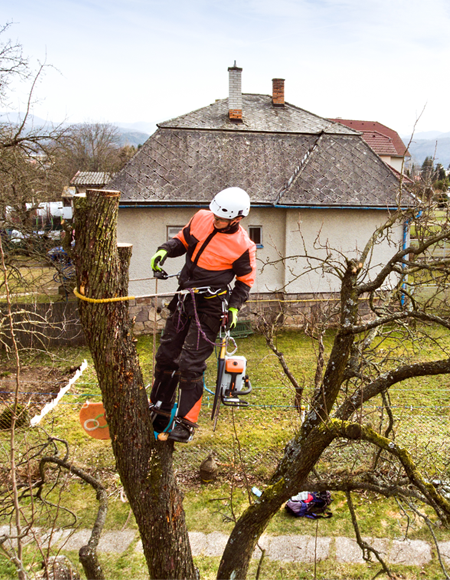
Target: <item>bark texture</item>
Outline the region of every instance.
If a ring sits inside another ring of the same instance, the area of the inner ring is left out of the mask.
[[[321,428],[327,421],[344,379],[346,367],[354,340],[354,335],[349,331],[357,318],[357,304],[356,283],[358,264],[349,260],[342,280],[340,329],[338,330],[322,382],[317,387],[312,400],[310,412],[300,431],[286,447],[284,456],[270,482],[259,500],[247,509],[238,521],[230,537],[221,560],[218,575],[219,579],[245,578],[256,543],[273,516],[288,499],[298,491],[320,458],[323,452],[338,434]]]
[[[181,494],[177,488],[173,472],[172,459],[173,443],[155,441],[148,408],[148,402],[133,336],[127,301],[95,303],[80,300],[80,316],[87,342],[93,357],[108,422],[116,466],[138,525],[151,578],[179,579],[196,577],[186,526]],[[116,234],[119,191],[88,190],[86,198],[77,200],[75,215],[77,288],[80,294],[93,299],[105,299],[128,296],[128,271],[132,247],[125,245],[118,248]]]

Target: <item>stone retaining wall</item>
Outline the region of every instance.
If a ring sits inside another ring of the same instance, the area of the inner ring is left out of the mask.
[[[17,304],[13,306],[17,341],[24,347],[40,347],[60,345],[81,345],[86,343],[79,318],[77,302],[56,302],[42,304]],[[335,294],[295,294],[267,293],[265,294],[253,294],[243,307],[239,315],[239,321],[250,321],[255,330],[262,317],[271,322],[278,318],[278,322],[287,328],[297,329],[304,327],[305,323],[312,324],[325,321],[330,324],[336,321],[339,311],[339,297]],[[172,297],[167,295],[156,298],[138,298],[129,302],[130,314],[134,321],[134,331],[137,336],[153,333],[156,325],[156,333],[164,329],[165,321],[169,314],[167,307]],[[366,301],[360,300],[360,311],[363,317],[369,317],[370,313]],[[8,343],[7,331],[6,326],[3,331],[6,343]],[[0,309],[4,317],[6,305],[2,305]]]
[[[331,324],[337,321],[340,303],[338,294],[294,294],[269,293],[265,294],[252,294],[240,312],[239,320],[249,320],[254,327],[262,317],[272,322],[279,316],[279,323],[288,328],[300,328],[304,326],[305,322],[312,323],[327,321]],[[166,307],[172,297],[159,297],[157,301],[153,298],[139,298],[130,302],[130,315],[135,318],[134,330],[136,335],[153,333],[155,326],[158,332],[164,328],[165,320],[170,313]],[[362,299],[360,303],[360,312],[363,318],[370,317],[371,314],[366,300]]]

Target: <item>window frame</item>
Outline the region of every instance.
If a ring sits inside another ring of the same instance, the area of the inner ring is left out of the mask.
[[[167,225],[166,228],[166,241],[168,241],[174,237],[178,233],[183,229],[184,225],[180,226],[176,225]],[[172,234],[174,235],[170,235],[170,231],[171,229],[174,230],[176,229],[175,233]]]
[[[248,233],[251,240],[255,243],[257,248],[263,248],[263,226],[261,225],[249,225],[248,228]],[[259,242],[257,242],[252,239],[251,232],[252,228],[254,230],[259,230]]]

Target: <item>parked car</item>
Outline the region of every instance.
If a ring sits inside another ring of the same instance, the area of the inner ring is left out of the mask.
[[[67,253],[64,249],[63,246],[58,246],[51,248],[47,253],[47,254],[51,260],[51,261],[56,262],[56,261],[61,262],[67,262],[71,261]]]

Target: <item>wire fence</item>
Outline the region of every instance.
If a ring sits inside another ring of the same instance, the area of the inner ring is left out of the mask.
[[[252,483],[264,482],[270,477],[282,456],[285,446],[301,426],[302,415],[294,405],[293,389],[285,386],[267,388],[255,387],[247,406],[236,409],[222,406],[215,432],[210,419],[213,397],[209,386],[205,391],[199,428],[192,442],[187,445],[177,444],[174,456],[174,465],[180,479],[187,484],[198,479],[201,464],[210,454],[215,460],[218,476],[238,483],[247,479]],[[432,464],[444,470],[450,455],[450,403],[446,400],[438,404],[427,404],[426,401],[414,404],[393,404],[390,408],[394,421],[393,436],[397,445],[408,447],[420,465],[428,469]],[[362,464],[368,459],[368,444],[336,442],[325,454],[325,461],[339,461],[340,468]],[[44,406],[56,398],[57,392],[49,391],[19,391],[19,400],[25,421],[17,423],[19,427],[28,428],[31,419],[41,413]],[[101,401],[101,396],[95,384],[81,383],[81,387],[67,393],[58,403],[59,413],[66,409],[70,415],[77,415],[85,401]],[[368,422],[377,430],[384,432],[390,422],[385,409],[380,405],[370,403],[364,406],[362,411],[355,412],[354,421]],[[10,409],[13,402],[13,390],[1,388],[0,393],[0,431],[8,431],[10,427]],[[397,391],[398,401],[403,400],[402,391]]]

